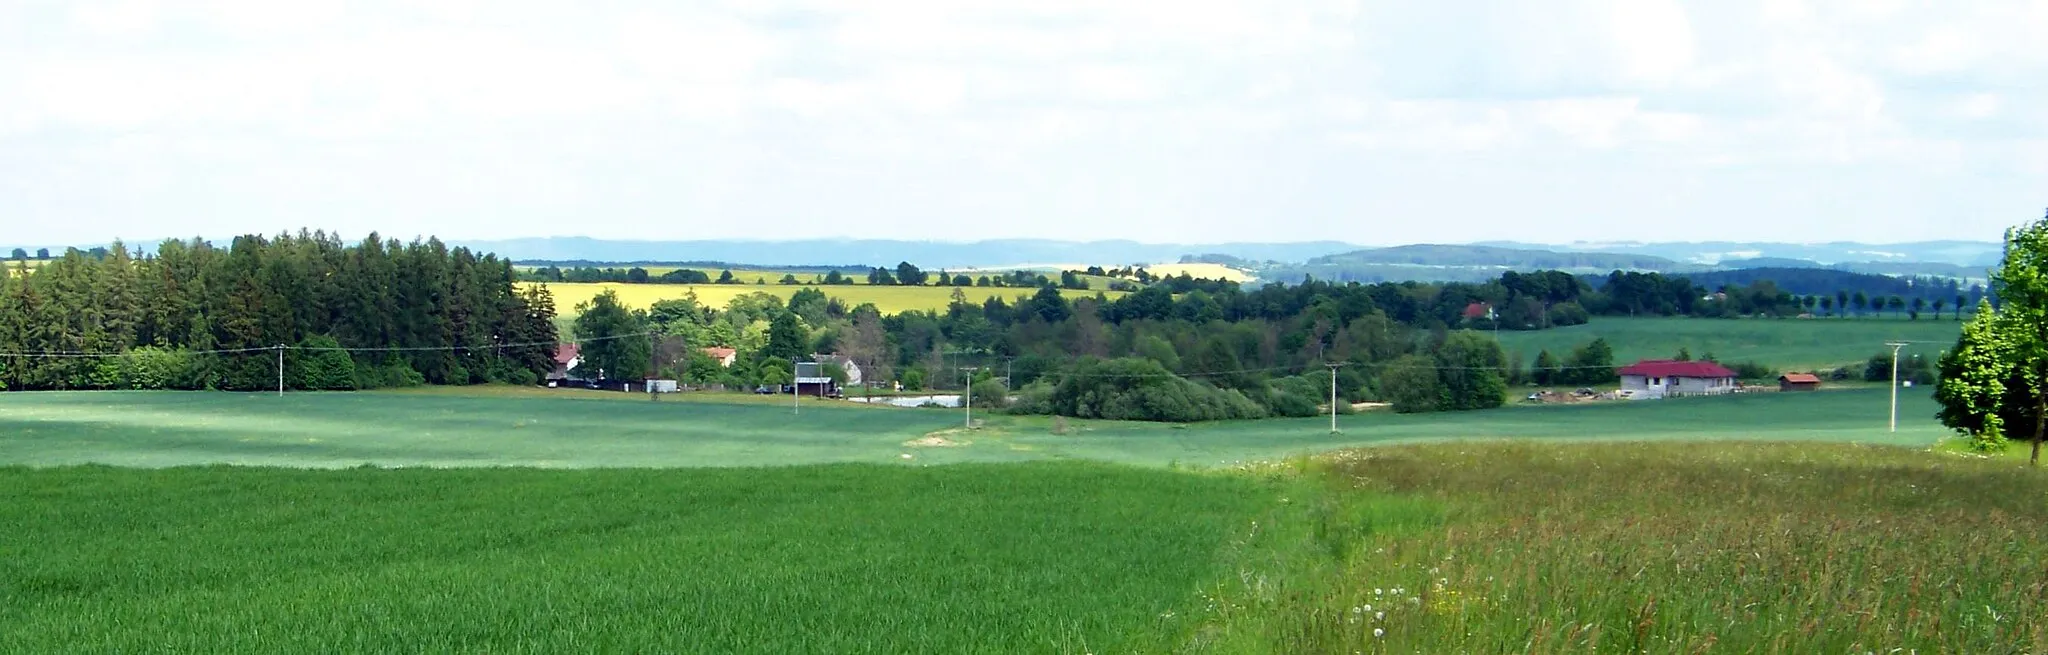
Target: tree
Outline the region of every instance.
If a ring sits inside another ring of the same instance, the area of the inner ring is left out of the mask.
[[[1442,367],[1438,374],[1444,393],[1444,402],[1440,404],[1440,409],[1453,410],[1469,410],[1499,407],[1505,402],[1506,386],[1503,370],[1505,357],[1498,343],[1492,339],[1473,331],[1460,331],[1449,336],[1438,350],[1436,360]]]
[[[1959,293],[1955,296],[1953,305],[1954,319],[1959,322],[1962,320],[1961,314],[1967,302],[1965,295]]]
[[[795,361],[803,357],[809,340],[800,319],[793,312],[785,312],[778,315],[771,321],[767,343],[761,352],[766,357]]]
[[[41,260],[46,260],[51,259],[50,251],[46,248],[38,248],[35,253],[35,258]]]
[[[1397,413],[1416,413],[1437,411],[1444,400],[1444,389],[1436,368],[1436,361],[1426,355],[1410,354],[1392,361],[1381,374],[1381,388],[1385,390],[1386,399]]]
[[[1977,435],[1997,436],[2008,430],[2032,430],[2030,464],[2037,466],[2044,435],[2048,435],[2048,216],[2038,221],[2006,231],[2003,260],[1991,273],[1992,288],[2003,303],[1995,308],[1983,301],[1944,364],[1944,378],[1936,395],[1944,406],[1941,416],[1945,425]],[[2030,418],[2032,425],[2006,425],[2008,418]]]
[[[1973,448],[1983,451],[2003,449],[2007,427],[2020,428],[2038,420],[2034,406],[2026,396],[2026,384],[2007,349],[1999,319],[1986,302],[1963,328],[1954,347],[1943,354],[1939,363],[1940,379],[1934,395],[1942,407],[1937,416],[1944,425],[1970,438]]]
[[[1835,303],[1834,298],[1822,296],[1819,301],[1819,305],[1825,314],[1834,315],[1834,311]]]
[[[924,286],[928,280],[928,275],[917,267],[905,261],[898,264],[895,269],[897,283],[904,286]]]
[[[648,339],[640,334],[645,331],[644,314],[630,310],[621,304],[615,291],[608,289],[591,300],[576,307],[580,315],[574,321],[574,331],[581,344],[582,367],[589,367],[600,372],[604,379],[615,380],[639,379],[646,375],[650,356]]]
[[[1914,320],[1917,320],[1921,311],[1927,307],[1927,303],[1925,299],[1921,297],[1914,297],[1910,303],[1910,314]]]
[[[827,285],[839,285],[850,282],[837,270],[831,270],[824,278],[823,283]]]
[[[781,285],[796,285],[800,284],[797,278],[792,274],[786,274],[777,282]]]
[[[11,258],[16,261],[22,261],[28,259],[28,252],[23,248],[14,248],[12,251]]]
[[[1835,293],[1834,305],[1838,309],[1837,315],[1842,316],[1847,314],[1850,308],[1850,297],[1847,291],[1839,290]]]
[[[627,271],[627,282],[632,283],[644,283],[648,282],[650,278],[649,273],[646,269],[638,267],[633,267]]]
[[[715,284],[737,284],[739,283],[733,274],[731,270],[722,270],[719,276],[716,280]]]
[[[1681,347],[1673,359],[1682,362],[1691,361],[1692,357],[1688,348]]]
[[[1611,346],[1602,338],[1597,338],[1582,347],[1575,348],[1568,362],[1572,368],[1563,377],[1569,377],[1573,383],[1585,385],[1600,385],[1614,382],[1618,377],[1614,367],[1613,352]]]
[[[1885,300],[1885,306],[1892,310],[1896,318],[1900,315],[1906,306],[1904,299],[1897,295],[1891,295]]]
[[[1934,320],[1939,320],[1945,304],[1945,299],[1938,298],[1932,301],[1931,306],[1934,313]]]
[[[1546,350],[1540,350],[1536,359],[1532,373],[1533,381],[1540,386],[1556,384],[1559,379],[1558,363],[1555,357]]]
[[[1851,300],[1852,306],[1858,315],[1862,315],[1870,306],[1870,300],[1861,290],[1854,293]]]
[[[1031,302],[1034,311],[1047,323],[1058,323],[1064,321],[1072,315],[1071,307],[1061,294],[1058,288],[1048,284],[1040,288],[1033,298]]]

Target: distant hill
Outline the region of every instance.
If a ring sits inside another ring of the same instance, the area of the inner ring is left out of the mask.
[[[2002,253],[2001,243],[1994,241],[1968,241],[1952,240],[1878,244],[1847,242],[1804,244],[1768,242],[1575,242],[1567,244],[1533,244],[1517,242],[1482,242],[1477,245],[1583,252],[1625,253],[1657,256],[1692,264],[1727,266],[1730,260],[1781,259],[1804,260],[1829,265],[1853,262],[1879,262],[1898,263],[1911,262],[1942,263],[1981,268],[1996,264]]]
[[[1650,255],[1556,251],[1536,249],[1470,245],[1422,244],[1355,251],[1315,258],[1298,265],[1279,265],[1260,268],[1255,272],[1261,280],[1291,282],[1310,277],[1326,281],[1366,283],[1411,280],[1442,281],[1478,281],[1496,278],[1504,271],[1555,270],[1584,274],[1603,274],[1615,270],[1672,272],[1705,268]]]
[[[1749,268],[1691,273],[1684,276],[1698,286],[1709,289],[1746,286],[1761,279],[1771,281],[1781,290],[1797,295],[1830,295],[1838,291],[1861,292],[1869,296],[1899,296],[1909,299],[1917,297],[1927,300],[1951,301],[1959,291],[1967,290],[1970,285],[1956,282],[1952,279],[1906,278],[1821,268],[1802,267],[1798,268]]]
[[[451,241],[520,261],[668,262],[710,261],[761,266],[805,266],[857,264],[888,267],[905,260],[927,269],[985,268],[1039,264],[1074,264],[1113,266],[1181,261],[1184,256],[1199,253],[1221,255],[1252,261],[1301,261],[1334,253],[1356,250],[1361,246],[1336,242],[1195,244],[1151,244],[1128,241],[1001,240],[954,242],[873,239],[820,239],[777,241],[708,240],[698,241],[641,241],[605,240],[581,237]]]

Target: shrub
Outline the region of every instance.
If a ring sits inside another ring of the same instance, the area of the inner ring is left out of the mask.
[[[328,336],[312,336],[299,343],[301,348],[324,350],[296,350],[288,352],[287,361],[288,381],[293,388],[309,390],[352,390],[358,387],[355,363],[346,351],[323,349],[340,348],[339,342]]]
[[[974,383],[970,388],[972,401],[975,407],[993,410],[1001,410],[1009,405],[1008,392],[1002,382],[991,379]]]
[[[1267,410],[1239,391],[1219,389],[1178,377],[1153,360],[1132,358],[1109,360],[1086,358],[1076,364],[1071,375],[1066,376],[1054,389],[1050,402],[1052,413],[1083,418],[1177,422],[1187,422],[1265,417]]]

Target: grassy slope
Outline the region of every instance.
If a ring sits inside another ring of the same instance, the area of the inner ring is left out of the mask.
[[[706,652],[815,653],[1120,652],[1157,649],[1176,635],[1158,616],[1190,605],[1197,586],[1220,577],[1218,548],[1274,498],[1274,487],[1245,478],[1087,465],[936,467],[835,466],[794,469],[657,471],[172,469],[0,469],[0,642],[4,652]]]
[[[792,416],[785,399],[722,394],[707,397],[736,402],[693,402],[674,397],[657,404],[626,394],[500,390],[435,390],[408,393],[292,394],[281,399],[263,394],[110,392],[0,394],[0,463],[47,465],[101,463],[130,466],[171,466],[208,463],[332,467],[362,464],[464,466],[750,466],[845,462],[934,464],[1075,458],[1149,465],[1180,464],[1210,466],[1360,445],[1468,438],[1601,439],[1775,439],[1930,445],[1944,434],[1931,418],[1935,406],[1924,392],[1901,396],[1901,432],[1886,433],[1887,394],[1866,390],[1570,406],[1520,407],[1482,412],[1413,416],[1374,413],[1341,417],[1343,435],[1329,435],[1326,419],[1294,419],[1184,426],[1071,420],[1069,435],[1054,435],[1049,418],[992,416],[982,430],[945,436],[968,445],[927,449],[902,445],[930,432],[956,430],[963,416],[959,411],[860,407],[844,402],[812,402]]]
[[[1383,514],[1370,508],[1315,533],[1358,535],[1331,549],[1304,543],[1256,572],[1275,583],[1262,590],[1236,584],[1216,594],[1228,609],[1205,617],[1222,650],[1288,652],[2012,653],[2048,650],[2048,625],[2033,618],[2048,610],[2048,588],[2039,567],[2048,556],[2048,478],[2003,461],[1967,459],[1902,449],[1819,444],[1616,444],[1567,446],[1528,444],[1406,447],[1349,453],[1328,464],[1339,502],[1385,493],[1436,501],[1447,507],[1442,527],[1364,533]]]
[[[1952,344],[1960,329],[1954,320],[1840,319],[1790,320],[1715,320],[1672,318],[1598,318],[1586,325],[1531,332],[1501,331],[1499,337],[1505,347],[1531,363],[1543,348],[1561,356],[1595,338],[1604,338],[1615,348],[1617,361],[1626,363],[1645,358],[1667,358],[1686,347],[1695,357],[1711,353],[1724,362],[1755,361],[1790,371],[1859,364],[1885,348],[1884,342],[1899,339],[1932,343],[1917,344],[1907,351],[1932,355]]]
[[[616,290],[622,301],[633,307],[644,308],[659,300],[681,298],[693,291],[701,302],[713,307],[724,307],[736,296],[757,292],[765,292],[786,300],[798,289],[811,288],[822,290],[828,297],[839,298],[850,307],[871,302],[886,315],[911,310],[942,310],[950,303],[955,287],[914,287],[858,285],[805,287],[772,284],[776,278],[770,278],[770,285],[706,285],[621,284],[611,283],[552,283],[548,286],[554,297],[558,313],[565,315],[575,313],[575,307],[608,289]],[[1008,301],[1033,295],[1037,289],[979,287],[959,288],[971,302],[979,304],[992,297],[1000,297]],[[1061,294],[1070,299],[1094,297],[1099,291],[1064,290]],[[1103,292],[1110,299],[1121,297],[1122,292]]]

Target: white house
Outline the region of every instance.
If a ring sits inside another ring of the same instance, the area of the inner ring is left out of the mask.
[[[736,362],[737,349],[722,347],[705,347],[700,350],[708,355],[722,367],[729,368]]]
[[[849,357],[834,354],[832,355],[814,355],[813,360],[819,363],[831,363],[836,364],[842,368],[846,375],[845,385],[860,385],[863,380],[861,368]]]
[[[1659,360],[1644,360],[1619,370],[1622,392],[1629,397],[1639,399],[1689,395],[1713,395],[1731,393],[1736,389],[1736,373],[1714,362]]]

